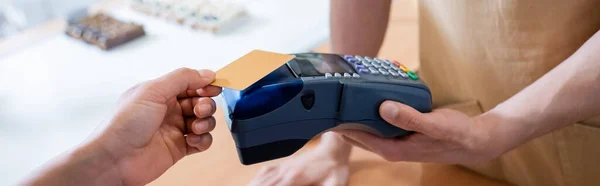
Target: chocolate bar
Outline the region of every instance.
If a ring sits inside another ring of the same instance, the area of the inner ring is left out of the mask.
[[[116,19],[104,14],[99,13],[95,15],[89,16],[77,21],[70,22],[65,32],[69,36],[76,39],[81,40],[89,44],[94,45],[104,50],[109,50],[140,37],[146,35],[143,26],[137,24],[124,22]]]

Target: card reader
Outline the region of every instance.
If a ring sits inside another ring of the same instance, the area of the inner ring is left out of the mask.
[[[249,165],[292,155],[314,137],[327,131],[344,128],[362,130],[382,137],[393,138],[403,137],[412,133],[387,123],[378,113],[381,102],[388,100],[396,101],[410,106],[421,112],[432,112],[432,100],[430,90],[418,76],[397,61],[393,61],[360,56],[319,53],[299,53],[291,60],[242,91],[224,88],[222,93],[227,123],[235,142],[241,164]]]

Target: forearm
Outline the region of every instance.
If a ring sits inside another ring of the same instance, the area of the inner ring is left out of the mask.
[[[516,95],[480,117],[480,119],[496,124],[492,127],[490,137],[503,141],[499,143],[507,149],[511,149],[522,143],[574,123],[600,114],[600,51],[600,31],[591,38],[575,53],[548,73]]]
[[[363,0],[331,0],[331,22],[330,20],[332,51],[335,53],[340,53],[367,56],[375,57],[378,53],[384,38],[388,24],[391,0],[379,0],[375,1]]]
[[[116,161],[108,152],[100,150],[101,148],[91,144],[81,146],[63,154],[50,161],[39,170],[33,174],[22,183],[22,185],[62,185],[66,186],[73,185],[121,185],[120,176],[116,165]]]

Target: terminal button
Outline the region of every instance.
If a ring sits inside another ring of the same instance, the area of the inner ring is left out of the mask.
[[[352,77],[357,78],[361,77],[360,76],[359,74],[355,73],[353,73]]]
[[[348,73],[344,73],[344,75],[342,76],[347,77],[353,77]]]
[[[361,68],[360,70],[359,68],[359,73],[367,73],[371,72],[367,69]]]
[[[327,78],[331,78],[332,76],[332,74],[328,73],[326,73],[325,76]]]
[[[400,75],[399,74],[393,71],[389,71],[389,72],[391,75],[396,77]]]
[[[343,76],[339,73],[334,73],[334,77],[340,77]]]
[[[371,70],[371,74],[376,74],[374,75],[381,73],[376,69],[369,69]]]
[[[355,68],[358,68],[356,69],[361,68],[365,68],[365,66],[363,65],[355,65]]]
[[[389,75],[390,73],[388,71],[384,70],[380,70],[380,73],[383,75]]]
[[[398,71],[398,74],[404,78],[408,78],[408,74],[406,74],[406,73],[402,71]]]
[[[407,73],[410,78],[414,80],[418,80],[419,79],[417,75],[411,71],[408,71]]]
[[[410,70],[404,66],[400,66],[400,70],[401,69],[405,72],[409,72]]]

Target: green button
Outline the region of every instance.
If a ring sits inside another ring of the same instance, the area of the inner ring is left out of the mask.
[[[420,79],[419,78],[416,74],[411,71],[407,72],[407,73],[411,79],[416,80]]]

